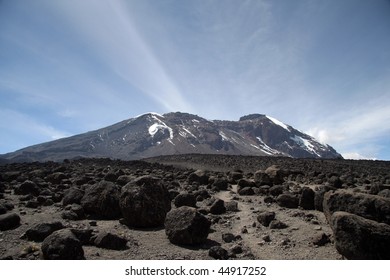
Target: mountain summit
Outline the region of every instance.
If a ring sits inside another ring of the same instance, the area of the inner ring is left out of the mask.
[[[155,113],[147,113],[101,129],[29,147],[10,153],[1,156],[1,158],[12,161],[46,161],[51,160],[56,161],[80,157],[106,157],[127,160],[131,160],[163,155],[197,153],[206,154],[253,155],[260,156],[282,156],[298,158],[338,158],[342,157],[329,145],[320,143],[312,137],[297,130],[272,117],[260,114],[253,114],[241,117],[238,121],[232,121],[208,120],[192,114],[176,112],[162,115]]]

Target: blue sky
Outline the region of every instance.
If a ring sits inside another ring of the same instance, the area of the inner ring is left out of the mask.
[[[105,1],[97,0],[69,0],[65,1],[37,0],[1,0],[0,6],[0,153],[5,153],[27,146],[100,128],[149,111],[161,113],[180,111],[196,114],[209,119],[237,120],[241,116],[251,113],[263,113],[274,117],[331,145],[347,158],[375,158],[390,161],[390,0],[294,0],[158,0]]]

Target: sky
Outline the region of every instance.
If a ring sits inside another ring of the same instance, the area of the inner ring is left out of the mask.
[[[101,128],[147,112],[163,113],[180,111],[195,114],[208,119],[238,120],[243,115],[258,113],[269,115],[304,132],[333,147],[346,158],[390,160],[390,0],[294,0],[83,0],[30,0],[0,0],[0,154],[10,152],[28,146]]]

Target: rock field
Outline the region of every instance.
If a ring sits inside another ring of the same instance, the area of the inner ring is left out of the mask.
[[[277,157],[226,156],[192,154],[159,157],[138,161],[125,161],[105,159],[84,159],[39,163],[17,163],[0,165],[0,259],[158,259],[323,259],[390,259],[390,162],[380,161],[325,160],[317,159],[296,159]]]

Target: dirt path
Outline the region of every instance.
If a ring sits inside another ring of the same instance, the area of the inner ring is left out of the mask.
[[[333,244],[329,243],[320,247],[313,245],[313,239],[317,235],[323,233],[330,235],[332,232],[325,219],[323,213],[316,211],[302,211],[298,209],[288,209],[282,208],[275,204],[267,205],[262,201],[262,197],[256,196],[237,196],[237,186],[233,185],[231,191],[223,191],[216,194],[215,197],[228,202],[234,199],[238,202],[238,210],[231,219],[231,233],[241,236],[243,245],[249,249],[256,259],[341,259]],[[284,229],[272,229],[260,225],[257,219],[258,214],[264,211],[272,211],[276,213],[276,219],[288,224],[288,228]]]

